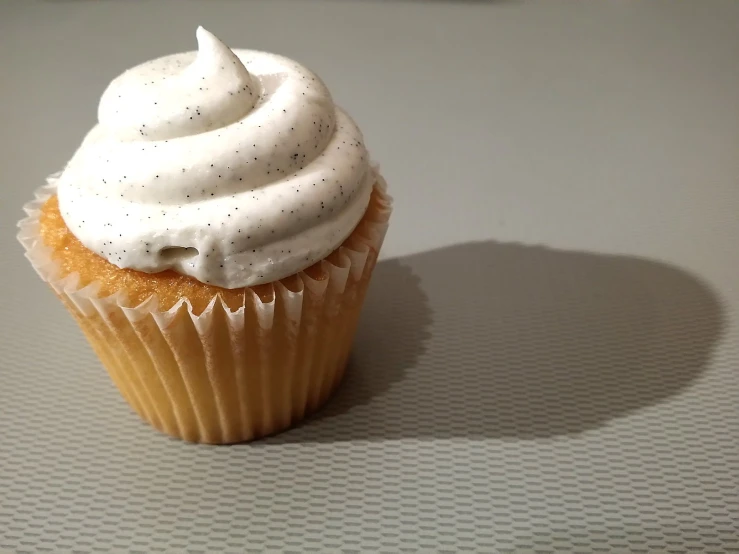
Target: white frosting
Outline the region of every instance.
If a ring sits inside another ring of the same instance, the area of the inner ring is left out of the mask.
[[[168,56],[139,65],[115,79],[101,97],[97,123],[60,176],[57,183],[60,211],[70,230],[87,247],[117,266],[151,273],[171,269],[221,287],[236,288],[274,281],[305,269],[337,248],[353,230],[366,210],[376,174],[370,167],[362,136],[354,122],[336,106],[321,79],[296,62],[272,54],[246,50],[231,50],[202,27],[197,32],[199,51]]]

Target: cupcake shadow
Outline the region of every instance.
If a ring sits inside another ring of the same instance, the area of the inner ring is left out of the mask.
[[[491,242],[481,242],[454,246],[383,262],[376,267],[346,378],[329,404],[311,420],[291,431],[270,439],[267,443],[440,438],[533,438],[578,434],[681,393],[703,370],[723,327],[720,301],[707,285],[684,270],[659,262],[627,256],[613,256]]]

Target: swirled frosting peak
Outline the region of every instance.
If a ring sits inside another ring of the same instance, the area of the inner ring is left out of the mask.
[[[57,180],[60,210],[69,228],[84,245],[117,266],[151,273],[171,269],[221,287],[236,288],[274,281],[302,270],[328,255],[350,234],[365,212],[376,175],[370,167],[362,136],[354,122],[334,104],[322,80],[298,63],[277,55],[247,50],[231,50],[203,27],[197,30],[199,51],[172,55],[135,66],[112,81],[101,98],[97,122]]]

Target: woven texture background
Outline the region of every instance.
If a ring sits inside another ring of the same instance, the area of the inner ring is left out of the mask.
[[[3,445],[0,451],[0,545],[21,550],[26,545],[94,551],[104,547],[206,551],[243,547],[300,550],[300,545],[358,550],[385,547],[535,549],[648,551],[691,548],[703,551],[739,550],[737,476],[737,342],[726,342],[708,371],[703,365],[725,328],[727,316],[716,297],[691,276],[668,266],[640,260],[481,243],[384,262],[378,269],[349,377],[329,409],[301,428],[252,446],[202,447],[183,444],[156,434],[128,410],[69,320],[44,334],[44,347],[20,336],[2,378]],[[465,287],[450,288],[448,267],[482,262]],[[14,331],[5,319],[3,337]]]
[[[268,2],[24,2],[0,4],[1,144],[0,258],[4,261],[0,325],[0,551],[129,551],[412,551],[739,552],[739,187],[737,183],[739,4],[732,2],[575,3],[559,2],[282,1]],[[363,127],[397,202],[384,259],[376,270],[346,382],[325,411],[297,429],[258,443],[225,447],[194,446],[167,439],[138,420],[121,399],[69,316],[33,274],[13,236],[20,208],[45,176],[63,164],[94,117],[94,102],[109,78],[144,58],[192,47],[194,27],[202,22],[233,44],[281,51],[314,66]],[[395,83],[385,97],[365,83]],[[460,141],[458,147],[439,140],[439,129]],[[277,18],[287,29],[278,41],[272,32]]]

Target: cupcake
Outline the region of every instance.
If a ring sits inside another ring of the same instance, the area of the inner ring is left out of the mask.
[[[284,430],[320,407],[340,382],[348,359],[363,301],[389,221],[391,206],[384,181],[371,163],[358,126],[335,104],[321,79],[297,62],[270,53],[230,49],[205,29],[197,29],[198,51],[167,56],[135,66],[112,81],[100,99],[97,122],[63,170],[49,179],[25,208],[27,217],[19,223],[19,238],[33,267],[72,314],[124,398],[138,415],[161,432],[192,442],[227,443],[246,441]]]

